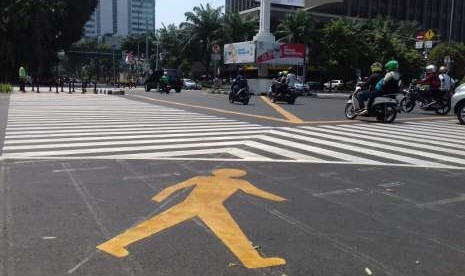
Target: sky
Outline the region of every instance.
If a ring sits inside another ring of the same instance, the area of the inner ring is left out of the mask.
[[[209,3],[214,7],[225,6],[225,0],[156,0],[156,22],[157,28],[160,28],[162,23],[166,25],[173,23],[177,25],[180,23],[185,21],[184,13],[188,11],[192,11],[192,8],[201,4],[205,5]]]

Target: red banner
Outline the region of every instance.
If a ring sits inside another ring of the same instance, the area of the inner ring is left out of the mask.
[[[282,44],[280,45],[281,53],[281,58],[304,58],[305,52],[305,46],[302,44]]]

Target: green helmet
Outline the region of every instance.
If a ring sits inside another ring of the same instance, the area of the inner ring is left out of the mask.
[[[385,68],[389,71],[394,71],[398,69],[399,68],[399,64],[398,61],[394,60],[392,60],[390,61],[385,64]]]

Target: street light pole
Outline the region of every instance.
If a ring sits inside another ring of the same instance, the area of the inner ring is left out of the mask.
[[[450,46],[452,36],[453,20],[454,16],[455,0],[450,0],[452,1],[451,8],[450,19],[449,36],[449,44]]]

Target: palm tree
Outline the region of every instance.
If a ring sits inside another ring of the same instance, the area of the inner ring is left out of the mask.
[[[211,49],[213,44],[218,42],[222,37],[221,33],[222,29],[223,15],[222,11],[223,7],[213,8],[210,4],[204,5],[200,4],[200,6],[194,7],[192,12],[185,12],[186,21],[179,26],[191,35],[186,44],[192,46],[196,44],[201,44],[201,54],[200,52],[201,61],[206,68],[209,68],[211,57]]]
[[[232,13],[224,15],[224,42],[227,43],[246,41],[250,40],[256,33],[258,28],[258,22],[255,20],[250,20],[249,18],[245,18],[241,17],[238,13]]]

